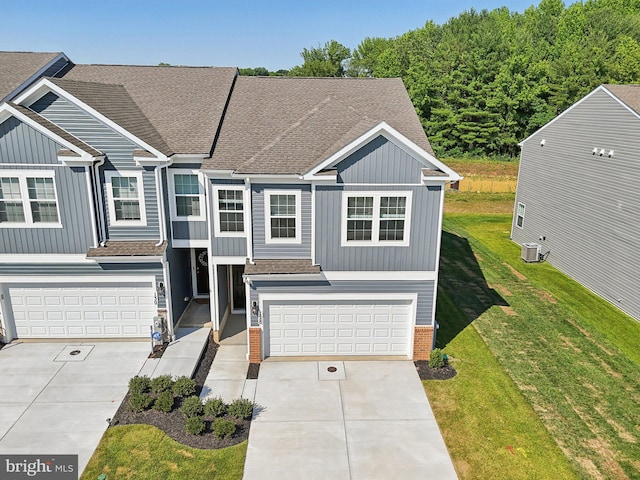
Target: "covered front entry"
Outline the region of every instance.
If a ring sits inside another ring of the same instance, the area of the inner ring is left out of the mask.
[[[8,316],[13,319],[12,336],[25,339],[30,338],[101,338],[148,337],[153,318],[157,313],[155,293],[151,282],[90,283],[30,284],[8,286],[5,290],[8,297]]]
[[[327,356],[331,355],[360,356],[372,355],[389,356],[407,356],[411,354],[411,342],[415,315],[414,302],[410,300],[340,300],[289,301],[281,300],[271,302],[265,301],[264,306],[266,317],[264,324],[264,336],[265,356]]]

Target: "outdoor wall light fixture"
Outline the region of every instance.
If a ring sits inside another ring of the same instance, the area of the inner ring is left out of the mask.
[[[252,315],[258,316],[259,314],[259,310],[258,305],[256,301],[253,301],[251,305],[251,311]]]
[[[605,150],[603,147],[601,150],[600,148],[599,155],[602,156],[605,154]]]
[[[608,153],[608,157],[610,158],[613,157],[614,153],[614,150],[610,150]]]
[[[543,147],[544,147],[545,143],[546,143],[546,139],[542,139],[540,143],[540,146]]]
[[[592,151],[592,155],[596,155],[598,152],[598,148],[596,147],[594,147]]]
[[[159,282],[156,287],[156,291],[158,295],[160,295],[164,296],[166,291],[165,286],[163,282]]]

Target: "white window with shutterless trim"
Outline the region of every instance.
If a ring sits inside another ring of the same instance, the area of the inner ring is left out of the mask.
[[[277,244],[278,243],[284,243],[301,244],[301,190],[264,190],[265,214],[265,243]]]
[[[171,215],[173,220],[184,221],[204,221],[206,217],[205,194],[204,181],[202,176],[197,170],[185,169],[169,169],[169,193],[171,198],[170,205]]]
[[[144,194],[143,175],[141,171],[106,171],[105,176],[106,190],[110,224],[120,226],[146,226],[146,211],[144,199]]]
[[[61,228],[59,208],[55,182],[55,173],[51,171],[36,171],[0,170],[0,228]]]
[[[214,232],[217,237],[245,237],[245,215],[246,217],[245,206],[249,203],[246,201],[247,191],[243,185],[216,185],[213,187],[214,203],[214,211],[213,215],[214,225]]]

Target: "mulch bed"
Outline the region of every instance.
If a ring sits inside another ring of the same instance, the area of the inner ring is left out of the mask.
[[[222,417],[234,420],[237,426],[236,433],[220,441],[211,431],[211,418],[205,418],[207,432],[201,435],[193,435],[186,432],[185,427],[185,419],[182,413],[177,410],[180,405],[180,399],[176,400],[175,409],[169,413],[164,413],[153,410],[136,413],[129,411],[128,407],[129,393],[127,393],[120,407],[111,422],[111,426],[119,425],[142,424],[152,425],[162,430],[170,437],[182,444],[190,447],[202,449],[218,449],[236,445],[248,439],[251,420],[236,420],[229,416]],[[213,341],[212,334],[196,369],[194,379],[197,385],[196,394],[200,393],[219,346]]]
[[[257,379],[259,374],[260,364],[258,363],[250,363],[249,366],[247,373],[246,379]]]
[[[414,362],[418,373],[421,380],[444,380],[452,378],[457,374],[456,370],[449,364],[441,368],[430,368],[428,360],[419,360]]]

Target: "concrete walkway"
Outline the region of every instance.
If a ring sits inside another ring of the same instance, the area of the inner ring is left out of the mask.
[[[146,375],[153,378],[162,375],[168,374],[174,377],[184,376],[191,377],[193,374],[203,351],[206,345],[208,337],[211,331],[210,328],[204,328],[190,327],[188,328],[179,328],[176,333],[176,340],[170,343],[161,358],[148,358],[139,374],[140,375]]]
[[[250,433],[244,475],[245,480],[295,479],[370,480],[381,479],[457,479],[456,473],[413,363],[409,361],[266,362],[261,364],[255,395],[256,407]],[[330,372],[328,367],[335,367],[335,372]]]

